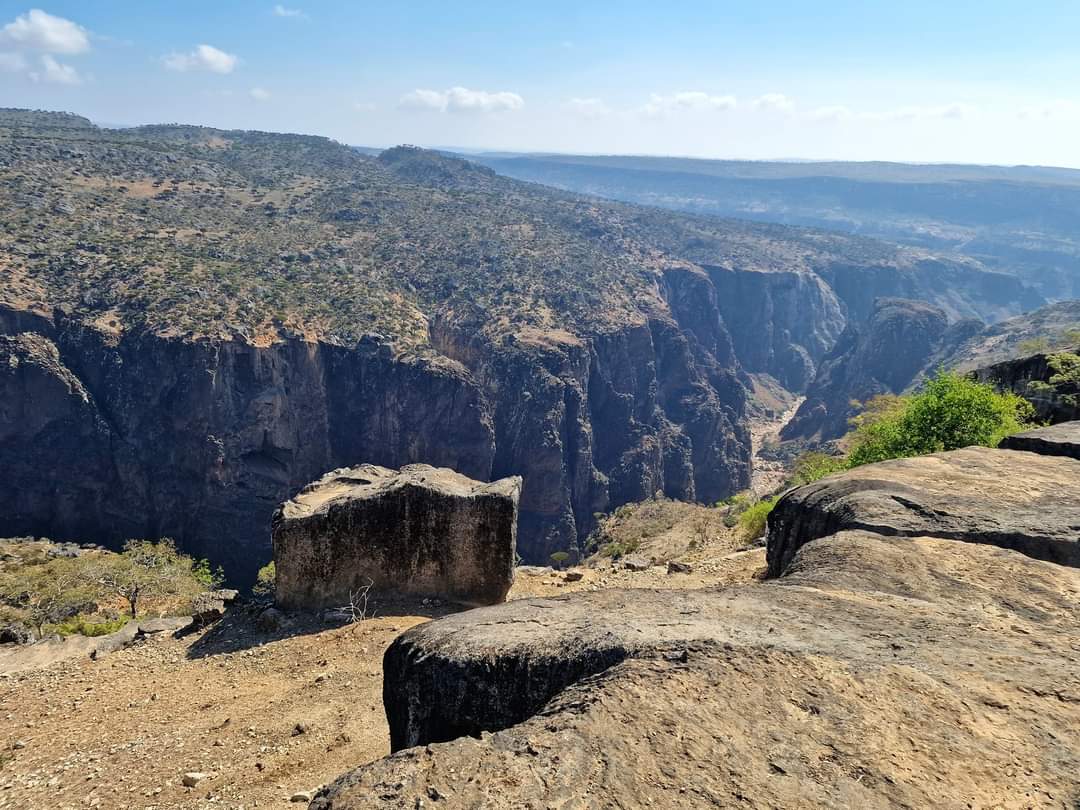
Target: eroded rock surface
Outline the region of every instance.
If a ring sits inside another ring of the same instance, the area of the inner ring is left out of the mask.
[[[493,604],[503,600],[513,581],[520,476],[489,483],[479,482],[445,468],[418,464],[405,466],[399,471],[371,465],[333,470],[281,506],[273,520],[273,541],[276,572],[275,601],[289,609],[314,609],[346,605],[368,584],[376,591],[439,596],[470,604]]]
[[[445,807],[609,807],[826,806],[847,807],[948,806],[1069,807],[1080,795],[1080,572],[991,546],[931,538],[889,538],[866,532],[846,532],[811,542],[798,550],[783,578],[763,584],[685,593],[602,591],[558,599],[535,599],[464,613],[416,628],[399,638],[386,654],[386,701],[396,746],[423,743],[346,774],[315,799],[317,810],[377,807],[412,808],[438,794]]]
[[[869,466],[790,492],[776,508],[768,544],[774,578],[758,584],[674,593],[611,590],[528,600],[462,613],[414,628],[394,641],[384,658],[384,698],[395,754],[344,775],[313,800],[316,810],[414,807],[437,799],[445,807],[978,807],[1074,807],[1080,799],[1080,576],[1076,556],[1076,526],[1080,525],[1080,466],[1073,458],[970,447],[956,452]]]
[[[1072,421],[1029,431],[1007,437],[1002,442],[1000,446],[1005,449],[1027,451],[1045,455],[1064,456],[1080,460],[1080,421]]]
[[[1071,459],[976,447],[865,466],[793,490],[780,499],[769,518],[768,562],[770,576],[780,576],[803,543],[847,529],[864,529],[892,536],[924,535],[989,544],[1017,550],[1029,556],[1072,566],[1080,566],[1080,462]]]

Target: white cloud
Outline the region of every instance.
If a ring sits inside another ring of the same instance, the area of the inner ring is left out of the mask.
[[[611,109],[599,98],[572,98],[566,103],[566,107],[572,112],[586,118],[597,118],[605,116],[611,113]]]
[[[430,110],[442,112],[481,113],[520,110],[524,105],[524,99],[516,93],[504,91],[498,92],[491,92],[480,90],[472,90],[462,87],[454,87],[445,91],[438,91],[427,89],[417,89],[401,97],[398,106],[408,109]]]
[[[83,79],[74,67],[59,62],[49,54],[44,54],[41,58],[43,73],[33,72],[29,74],[33,81],[41,81],[69,85],[78,85],[82,83]]]
[[[267,90],[261,87],[254,87],[250,90],[249,94],[251,98],[257,101],[265,101],[271,99],[271,93]]]
[[[19,53],[12,53],[0,52],[0,70],[7,72],[22,72],[28,67],[25,58]]]
[[[33,9],[28,12],[18,16],[0,30],[0,42],[22,49],[34,50],[55,54],[78,54],[90,50],[89,36],[85,29],[70,20],[51,15],[39,9]]]
[[[1080,103],[1064,99],[1058,99],[1043,104],[1025,107],[1018,111],[1017,117],[1026,120],[1064,120],[1068,121],[1080,119]]]
[[[831,105],[817,108],[810,113],[810,119],[820,121],[842,121],[851,119],[853,115],[852,111],[847,107],[842,105]]]
[[[736,97],[729,95],[712,95],[699,91],[685,91],[666,96],[652,93],[649,100],[642,109],[645,114],[651,116],[659,116],[672,111],[679,110],[717,111],[734,109],[737,105]]]
[[[169,69],[181,72],[199,70],[204,70],[220,74],[228,74],[234,70],[239,61],[238,57],[206,44],[200,44],[192,51],[188,53],[172,53],[162,58],[163,64]]]
[[[299,9],[288,8],[281,4],[277,4],[272,8],[272,13],[277,17],[297,19],[308,19],[308,15],[303,11]]]
[[[785,113],[791,112],[794,108],[794,102],[785,95],[778,93],[768,93],[759,97],[753,102],[753,106],[757,109]]]
[[[876,113],[867,113],[860,116],[868,120],[874,121],[925,120],[958,119],[966,118],[975,112],[975,108],[971,105],[959,103],[951,103],[946,105],[928,106],[908,106]]]

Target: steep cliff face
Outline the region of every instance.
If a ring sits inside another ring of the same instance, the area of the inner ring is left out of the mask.
[[[0,464],[6,475],[0,491],[0,527],[5,535],[35,534],[115,543],[129,537],[175,536],[189,552],[215,560],[241,579],[252,575],[254,562],[268,558],[270,516],[280,501],[326,470],[360,458],[393,467],[422,459],[476,477],[489,476],[494,452],[493,429],[484,399],[464,371],[447,362],[401,360],[373,341],[350,349],[293,339],[261,347],[238,341],[183,340],[138,333],[112,336],[64,321],[40,318],[37,333],[19,332],[0,343]]]
[[[851,401],[862,402],[879,393],[903,393],[939,367],[972,374],[977,378],[1026,397],[1035,404],[1038,418],[1052,422],[1067,421],[1080,415],[1075,405],[1075,389],[1050,383],[1056,372],[1049,366],[1047,351],[1032,354],[1029,343],[1070,351],[1080,330],[1080,302],[1060,302],[987,326],[974,318],[950,322],[948,310],[921,301],[883,298],[877,300],[871,316],[864,322],[853,318],[829,354],[822,360],[802,406],[781,433],[782,439],[834,439],[847,432],[849,418],[857,412]]]
[[[1059,381],[1060,372],[1051,366],[1051,355],[1045,352],[1000,362],[971,372],[979,381],[987,382],[1002,390],[1010,390],[1028,399],[1034,405],[1037,419],[1052,424],[1080,420],[1080,386],[1073,380]],[[1080,354],[1080,345],[1071,349],[1070,354]]]
[[[835,439],[848,430],[848,421],[858,410],[856,403],[865,401],[879,394],[902,392],[925,369],[928,359],[941,351],[943,344],[954,345],[969,329],[982,327],[979,322],[962,322],[951,327],[943,309],[917,301],[887,298],[878,300],[871,316],[866,323],[851,322],[820,366],[803,404],[781,433],[783,439],[808,438]]]
[[[718,362],[734,363],[718,312],[706,296],[696,310],[701,337],[713,341],[709,349],[665,314],[584,340],[565,333],[522,330],[498,345],[461,326],[433,323],[431,342],[443,355],[427,359],[399,355],[375,338],[349,348],[291,337],[261,347],[239,340],[183,340],[142,332],[110,334],[65,320],[5,309],[0,325],[0,431],[0,464],[9,475],[0,491],[0,531],[117,542],[133,536],[174,536],[191,552],[218,562],[242,582],[269,553],[269,520],[278,503],[327,470],[364,461],[394,467],[416,462],[447,466],[478,479],[523,475],[519,548],[524,559],[543,562],[554,551],[574,548],[593,526],[593,513],[661,491],[672,497],[713,501],[745,486],[749,476],[749,439],[742,420],[745,394],[736,369]],[[674,277],[668,287],[680,290],[684,282]]]
[[[746,394],[724,325],[715,307],[715,291],[699,272],[666,274],[664,292],[683,298],[673,306],[691,325],[661,315],[583,340],[567,334],[524,331],[493,347],[475,330],[445,322],[433,324],[431,339],[438,350],[469,368],[491,406],[496,439],[492,476],[521,475],[524,479],[520,510],[522,555],[541,562],[554,551],[572,549],[594,526],[594,513],[661,492],[672,498],[712,502],[746,486],[750,475],[749,436],[744,421]],[[690,304],[688,286],[702,295]]]
[[[845,309],[831,288],[816,274],[801,272],[741,272],[719,267],[707,267],[711,279],[717,288],[724,320],[731,332],[739,360],[748,372],[767,372],[791,391],[804,391],[814,377],[816,365],[836,341],[846,322]]]

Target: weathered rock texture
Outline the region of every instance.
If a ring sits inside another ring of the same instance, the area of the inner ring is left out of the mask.
[[[858,404],[880,394],[903,392],[927,369],[928,360],[957,344],[972,331],[982,327],[979,321],[962,321],[951,326],[943,309],[918,301],[903,299],[883,298],[877,300],[870,318],[865,323],[852,320],[820,365],[807,391],[806,399],[793,418],[782,430],[781,437],[785,439],[804,438],[834,439],[847,432],[849,419],[859,411]]]
[[[863,466],[790,491],[779,500],[768,519],[768,563],[770,576],[778,576],[786,569],[798,548],[809,541],[848,529],[863,529],[891,536],[931,536],[988,544],[1017,550],[1029,556],[1080,568],[1080,462],[1072,459],[977,447]]]
[[[1055,455],[1080,460],[1080,421],[1072,421],[1008,436],[1001,442],[1000,448],[1032,452],[1044,455]]]
[[[867,468],[859,480],[840,475],[790,494],[783,503],[789,518],[773,524],[769,544],[776,579],[732,588],[683,592],[599,591],[552,599],[532,599],[466,612],[414,628],[394,641],[384,657],[384,697],[395,754],[346,774],[314,798],[315,810],[414,807],[432,800],[446,807],[937,807],[1074,807],[1080,797],[1080,570],[1001,547],[1010,544],[1039,556],[1070,532],[1075,547],[1080,493],[1075,460],[1013,451],[969,450]],[[1044,515],[1047,536],[1037,538],[1029,521],[1052,489],[1057,513]],[[881,531],[828,531],[823,520],[874,523]],[[815,536],[809,538],[792,505],[801,504]],[[844,503],[832,513],[813,504]],[[951,538],[965,520],[972,531]]]
[[[468,604],[489,605],[503,601],[513,581],[520,480],[517,476],[489,483],[475,481],[448,469],[416,464],[395,471],[370,464],[332,471],[282,505],[273,519],[273,544],[276,575],[275,600],[288,609],[312,609],[346,605],[368,584],[378,593],[391,592],[442,597]]]
[[[396,748],[419,744],[345,775],[314,800],[314,809],[411,808],[439,796],[439,806],[509,808],[533,806],[602,807],[834,806],[838,807],[1005,806],[1066,807],[1080,795],[1080,632],[1080,572],[993,547],[929,538],[888,538],[864,532],[845,532],[803,546],[779,581],[724,590],[672,593],[602,591],[558,599],[532,599],[460,614],[408,631],[386,653],[386,702]]]
[[[969,374],[1000,389],[1009,390],[1031,400],[1041,421],[1061,422],[1080,418],[1080,392],[1075,385],[1062,384],[1032,388],[1031,383],[1047,383],[1054,374],[1047,361],[1047,352],[1032,354],[1026,343],[1037,338],[1066,350],[1074,350],[1061,342],[1080,321],[1080,301],[1061,302],[987,326],[972,318],[949,322],[950,309],[914,300],[879,298],[867,320],[850,314],[844,332],[819,364],[803,405],[781,433],[784,439],[835,439],[848,431],[848,421],[859,409],[851,403],[864,401],[877,394],[906,392],[940,367]]]
[[[1076,420],[1080,419],[1080,386],[1065,384],[1052,385],[1048,382],[1056,376],[1049,364],[1048,352],[1034,354],[998,362],[971,372],[976,379],[989,383],[1002,390],[1010,390],[1026,398],[1034,405],[1037,419],[1053,423]],[[1071,347],[1071,353],[1080,353],[1080,347]],[[1033,388],[1032,383],[1045,385]]]

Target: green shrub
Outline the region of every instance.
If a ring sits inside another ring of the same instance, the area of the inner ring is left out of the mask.
[[[146,597],[158,598],[191,599],[215,586],[219,581],[217,574],[210,574],[206,561],[196,561],[178,551],[170,538],[164,538],[158,541],[128,540],[122,553],[97,558],[94,579],[104,592],[124,598],[128,603],[129,614],[133,618],[137,617],[139,604]]]
[[[1043,335],[1019,341],[1018,348],[1022,354],[1031,355],[1047,351],[1050,347],[1050,339]]]
[[[739,531],[743,539],[747,542],[753,542],[764,535],[768,516],[778,500],[778,496],[761,500],[749,506],[739,515],[738,522]]]
[[[638,550],[640,546],[640,540],[634,539],[613,541],[606,544],[600,549],[600,554],[611,558],[615,560],[632,553]]]
[[[1034,412],[1030,403],[1011,392],[997,392],[993,387],[950,372],[939,371],[919,392],[862,415],[855,423],[847,465],[853,467],[894,458],[908,457],[976,445],[994,447],[1006,436],[1029,427]]]
[[[795,461],[790,482],[791,486],[802,486],[846,469],[848,465],[846,458],[815,451],[808,451],[801,454]]]
[[[113,633],[123,628],[129,622],[129,617],[119,617],[113,620],[106,620],[98,622],[89,621],[86,617],[77,616],[55,626],[55,631],[62,636],[73,635],[81,635],[91,637],[98,637]]]
[[[550,558],[556,568],[561,569],[564,563],[570,558],[570,554],[565,551],[558,551],[551,554]]]
[[[257,573],[256,582],[252,589],[253,593],[257,596],[270,597],[274,596],[276,581],[276,569],[274,561],[270,561],[269,563],[260,568]]]

